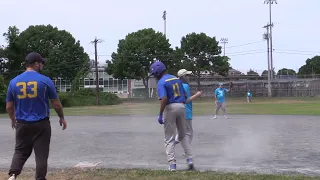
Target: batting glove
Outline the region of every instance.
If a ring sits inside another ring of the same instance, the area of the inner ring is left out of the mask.
[[[163,124],[163,120],[162,115],[161,113],[158,118],[158,122],[159,124]]]

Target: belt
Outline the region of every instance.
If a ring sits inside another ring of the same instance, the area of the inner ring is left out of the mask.
[[[49,117],[45,117],[47,118],[40,119],[36,121],[30,121],[19,119],[15,120],[17,121],[17,123],[27,124],[31,124],[38,123],[44,121],[49,121]]]

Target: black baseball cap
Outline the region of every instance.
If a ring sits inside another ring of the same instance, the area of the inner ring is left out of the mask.
[[[45,64],[46,60],[47,59],[42,58],[42,57],[39,53],[33,52],[32,52],[28,54],[25,59],[26,63],[32,64],[36,62],[40,62],[44,64]]]

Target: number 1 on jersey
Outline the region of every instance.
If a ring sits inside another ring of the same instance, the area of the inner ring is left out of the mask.
[[[173,84],[172,85],[174,93],[174,97],[176,97],[181,96],[180,91],[179,84],[177,83]]]

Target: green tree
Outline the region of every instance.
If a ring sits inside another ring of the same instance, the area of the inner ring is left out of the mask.
[[[296,74],[295,70],[291,69],[283,68],[279,70],[278,71],[277,75],[296,75]]]
[[[261,75],[262,76],[268,76],[268,70],[264,70]],[[273,71],[273,74],[276,75],[275,71]]]
[[[171,54],[173,50],[170,46],[169,40],[165,37],[163,33],[157,32],[151,28],[143,29],[129,34],[123,39],[119,40],[117,52],[112,53],[111,60],[106,60],[107,64],[106,71],[108,74],[112,74],[114,78],[125,79],[125,78],[141,80],[142,79],[143,83],[146,88],[148,87],[148,74],[150,65],[154,62],[155,59],[158,59],[165,63],[169,69],[176,64],[175,59],[170,58]]]
[[[247,72],[248,77],[249,76],[259,76],[259,74],[255,71],[251,69]]]
[[[6,61],[5,52],[5,48],[0,46],[0,74],[3,74],[5,70],[5,59]]]
[[[24,59],[27,54],[31,52],[37,52],[47,59],[47,63],[43,72],[45,74],[52,78],[62,78],[72,80],[77,76],[79,72],[86,72],[89,68],[89,56],[85,52],[79,41],[76,41],[74,37],[68,32],[64,30],[60,30],[56,27],[49,25],[39,25],[35,26],[29,26],[27,29],[20,33],[16,27],[9,27],[8,32],[4,34],[8,43],[8,47],[6,51],[8,62],[6,66],[11,77],[15,76],[18,72],[23,70]]]
[[[3,34],[7,43],[7,45],[5,49],[4,47],[2,51],[3,55],[3,59],[5,59],[8,61],[4,62],[2,61],[4,67],[6,72],[4,73],[4,77],[6,81],[8,81],[17,75],[22,72],[22,66],[23,56],[21,56],[21,47],[19,44],[18,38],[20,33],[19,29],[15,26],[10,26],[7,31],[7,32]]]
[[[0,77],[0,112],[5,112],[6,104],[6,99],[5,101],[6,95],[7,88],[5,84],[4,79],[1,75]]]
[[[300,67],[298,73],[300,75],[305,75],[316,74],[320,74],[320,56],[314,56],[314,57],[310,59],[309,57],[306,61],[306,64]]]
[[[183,54],[183,66],[187,69],[193,72],[194,75],[196,76],[198,87],[200,87],[200,79],[202,71],[207,71],[213,74],[217,74],[225,76],[228,74],[229,68],[230,66],[228,57],[219,56],[221,53],[221,48],[218,44],[215,37],[210,37],[203,33],[198,34],[196,33],[188,34],[181,39],[181,51]]]

